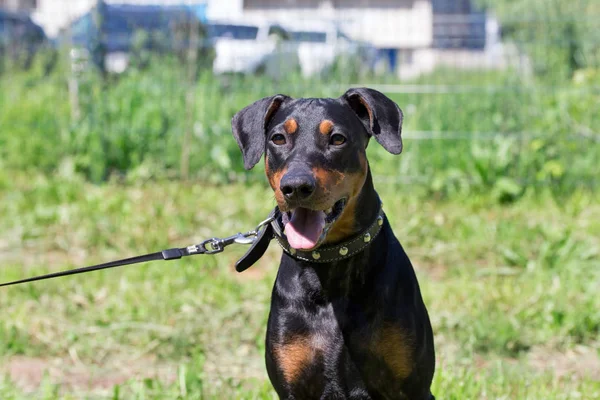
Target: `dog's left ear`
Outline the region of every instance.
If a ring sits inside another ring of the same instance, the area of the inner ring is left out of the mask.
[[[368,133],[389,152],[393,154],[400,154],[403,148],[401,134],[403,114],[400,108],[390,99],[378,91],[367,88],[355,88],[347,91],[342,97],[351,107],[364,125]]]
[[[291,98],[285,95],[278,94],[274,96],[264,98],[246,107],[234,115],[232,122],[232,131],[234,136],[243,155],[245,169],[249,170],[257,164],[261,157],[265,148],[266,134],[266,129],[269,123],[280,107],[283,103]]]

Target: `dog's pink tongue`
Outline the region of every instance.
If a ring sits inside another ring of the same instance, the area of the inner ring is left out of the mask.
[[[285,232],[290,246],[296,249],[309,249],[314,248],[317,244],[320,236],[325,226],[325,215],[323,211],[317,211],[304,208],[297,208],[293,211],[291,219],[285,226]]]

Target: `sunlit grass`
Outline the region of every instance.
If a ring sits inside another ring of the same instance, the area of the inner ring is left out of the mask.
[[[550,195],[527,197],[512,205],[500,206],[491,198],[463,197],[448,201],[413,195],[410,187],[378,186],[396,233],[414,263],[436,335],[438,366],[433,390],[440,399],[592,399],[600,396],[599,382],[600,284],[600,205],[590,194],[574,195],[566,202],[556,203]],[[263,346],[270,295],[280,251],[273,245],[263,259],[245,274],[237,274],[232,266],[246,248],[229,248],[224,254],[120,268],[0,290],[0,377],[1,399],[42,398],[190,398],[231,398],[266,399],[275,398],[266,377]],[[275,204],[266,184],[212,186],[200,183],[150,182],[138,185],[107,184],[96,186],[72,177],[53,178],[3,173],[0,177],[0,277],[2,281],[194,243],[212,236],[225,235],[252,228]]]

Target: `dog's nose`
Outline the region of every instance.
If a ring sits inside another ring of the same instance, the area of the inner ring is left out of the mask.
[[[281,180],[280,185],[280,189],[287,200],[306,200],[313,194],[316,188],[316,181],[312,174],[306,173],[293,174],[287,173]]]

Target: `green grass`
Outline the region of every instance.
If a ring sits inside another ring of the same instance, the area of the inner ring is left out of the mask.
[[[340,97],[355,81],[341,74],[326,80],[314,79],[306,80],[294,75],[280,82],[264,77],[217,77],[205,72],[193,84],[186,81],[185,68],[162,61],[142,70],[132,69],[122,76],[104,81],[88,70],[79,77],[79,117],[72,116],[66,75],[59,68],[48,76],[36,71],[16,72],[0,76],[0,158],[6,168],[53,174],[58,170],[70,169],[95,182],[102,182],[117,176],[135,180],[182,176],[182,161],[189,153],[189,176],[206,181],[218,182],[250,179],[261,180],[260,172],[245,173],[239,150],[231,134],[230,120],[237,111],[262,97],[282,93],[295,97]],[[551,186],[557,195],[564,196],[581,187],[597,189],[597,161],[600,151],[596,127],[600,125],[600,114],[596,112],[600,94],[591,77],[588,81],[565,81],[558,86],[506,72],[440,70],[419,79],[414,83],[449,85],[455,89],[447,93],[387,93],[404,111],[405,155],[394,162],[389,162],[384,151],[375,144],[370,146],[371,162],[379,167],[379,176],[392,181],[417,181],[431,193],[438,196],[491,193],[501,202],[514,201],[536,186]],[[366,84],[399,83],[388,77],[366,78]]]
[[[367,150],[377,185],[397,234],[415,265],[434,328],[438,363],[433,388],[438,399],[600,399],[600,210],[597,171],[600,147],[597,137],[599,93],[592,78],[563,81],[557,86],[505,72],[460,72],[442,69],[414,83],[448,85],[459,88],[451,93],[388,94],[404,109],[405,151],[395,158],[373,142]],[[65,76],[59,69],[46,76],[38,70],[5,74],[0,79],[0,282],[184,245],[253,228],[275,204],[260,167],[249,173],[243,172],[240,152],[230,133],[230,119],[236,111],[262,96],[283,92],[295,97],[339,96],[349,87],[345,75],[323,81],[302,80],[297,75],[278,83],[261,77],[215,77],[202,73],[195,85],[184,84],[185,69],[161,63],[103,82],[90,72],[80,75],[80,117],[72,118]],[[232,265],[247,249],[230,247],[224,254],[120,268],[0,290],[0,399],[132,399],[275,399],[265,373],[263,344],[270,294],[280,253],[273,245],[263,259],[250,270],[238,275]],[[179,180],[184,149],[189,151],[190,181]],[[390,77],[373,79],[373,83],[399,83]]]
[[[600,268],[600,204],[588,191],[574,192],[567,200],[556,201],[549,191],[525,196],[513,205],[499,205],[491,196],[454,196],[452,201],[414,194],[413,186],[378,185],[396,233],[415,265],[435,332],[438,364],[433,389],[438,399],[591,399],[600,398]],[[104,398],[141,399],[275,399],[267,379],[263,359],[265,330],[271,289],[280,251],[273,245],[263,259],[247,273],[237,275],[232,266],[246,248],[230,248],[223,254],[166,262],[158,262],[0,289],[0,399]],[[67,170],[55,177],[0,171],[0,281],[4,281],[193,243],[214,235],[225,235],[252,228],[275,204],[267,187],[260,183],[214,186],[208,184],[158,181],[134,184],[108,183],[93,186]]]

